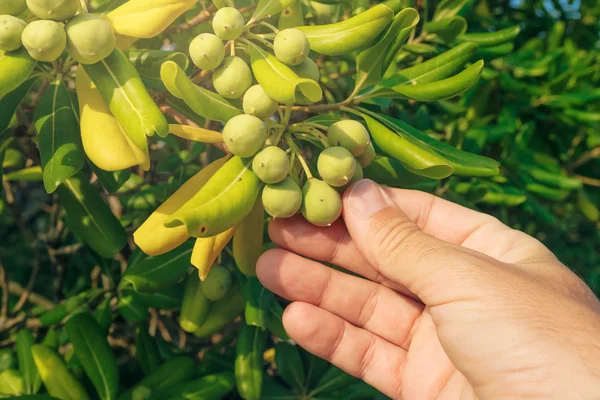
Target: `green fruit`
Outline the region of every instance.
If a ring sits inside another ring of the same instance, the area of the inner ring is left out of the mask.
[[[341,120],[330,126],[327,133],[329,143],[333,146],[339,146],[343,147],[352,153],[353,156],[360,156],[366,151],[371,141],[368,130],[359,122],[354,120]]]
[[[278,183],[266,185],[262,193],[262,201],[265,211],[274,218],[288,218],[293,216],[300,210],[302,203],[302,192],[300,188],[289,175],[284,180]]]
[[[283,63],[292,66],[300,65],[307,57],[310,51],[310,45],[308,39],[304,33],[299,30],[294,28],[281,30],[276,36],[274,42],[274,52],[277,58]]]
[[[225,47],[222,40],[218,37],[209,33],[202,33],[192,40],[189,49],[190,56],[194,64],[199,68],[205,70],[213,70],[222,64],[225,54]]]
[[[329,24],[333,22],[333,18],[339,5],[335,4],[328,4],[320,3],[315,1],[311,1],[310,4],[313,11],[317,19],[317,24],[322,25]]]
[[[230,7],[225,7],[218,10],[215,14],[212,23],[213,29],[216,35],[222,39],[227,40],[235,40],[243,33],[245,22],[243,16],[236,8]]]
[[[222,96],[229,99],[240,99],[252,84],[252,73],[249,66],[240,58],[235,56],[231,56],[224,59],[223,63],[214,71],[212,80],[214,88]]]
[[[312,178],[307,181],[302,191],[303,195],[303,201],[301,209],[302,214],[308,221],[317,226],[329,226],[340,217],[342,210],[342,202],[340,194],[334,189],[326,183],[318,179]]]
[[[358,160],[355,159],[355,172],[352,178],[351,177],[350,183],[353,183],[357,181],[362,180],[364,177],[364,173],[363,169]]]
[[[280,182],[288,175],[290,164],[288,156],[286,152],[280,148],[275,146],[269,146],[260,151],[253,159],[252,167],[253,171],[261,181],[268,184],[272,184]]]
[[[215,266],[210,271],[208,275],[201,285],[202,291],[205,297],[212,301],[216,301],[225,297],[229,291],[232,285],[232,277],[230,272],[226,268],[219,266]]]
[[[0,51],[13,51],[19,49],[22,45],[21,38],[23,31],[27,25],[25,21],[11,15],[0,15]]]
[[[26,0],[2,0],[0,3],[0,14],[7,14],[16,16],[22,14],[26,9]]]
[[[361,167],[365,168],[369,166],[372,162],[376,155],[376,152],[374,147],[372,143],[369,143],[369,145],[364,153],[357,157],[358,162],[360,163]]]
[[[80,9],[81,4],[80,0],[28,0],[26,1],[28,9],[37,17],[46,20],[65,21],[75,16]]]
[[[24,46],[32,58],[38,61],[47,62],[52,62],[58,59],[66,47],[67,39],[63,24],[57,22],[46,20],[38,20],[30,23],[24,30],[22,36],[22,41]]]
[[[252,157],[262,149],[267,138],[267,129],[265,123],[258,118],[250,115],[243,114],[234,117],[229,120],[223,130],[223,139],[230,152],[235,155],[241,157]]]
[[[73,59],[83,64],[94,64],[108,57],[115,50],[115,34],[110,23],[100,15],[84,13],[76,16],[67,23],[65,28],[67,36],[67,50]]]
[[[243,102],[243,109],[246,114],[253,115],[263,120],[265,120],[272,116],[276,111],[278,107],[278,103],[269,97],[261,85],[254,85],[248,89],[244,95]]]
[[[338,146],[325,149],[319,156],[317,166],[319,173],[325,182],[332,186],[339,187],[343,186],[350,182],[355,172],[355,159],[349,151],[342,147],[336,147]]]

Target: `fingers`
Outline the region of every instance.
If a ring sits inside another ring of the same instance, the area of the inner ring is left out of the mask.
[[[372,281],[381,283],[393,289],[408,295],[410,294],[403,286],[386,278],[373,268],[358,249],[355,243],[350,237],[343,221],[338,219],[331,227],[318,227],[310,223],[300,216],[296,216],[288,219],[275,219],[269,225],[269,234],[274,243],[281,247],[309,258],[336,265],[360,275]]]
[[[397,346],[408,348],[411,328],[421,314],[423,306],[414,300],[401,295],[386,287],[376,283],[340,272],[287,251],[274,248],[262,255],[257,264],[257,271],[259,278],[265,287],[281,296],[293,301],[300,301],[314,305],[332,313],[354,325],[368,330]]]
[[[365,330],[356,327],[333,314],[310,304],[298,302],[287,307],[283,317],[284,326],[291,338],[308,351],[330,362],[350,374],[363,380],[391,398],[399,398],[401,393],[401,376],[406,358],[406,351]]]

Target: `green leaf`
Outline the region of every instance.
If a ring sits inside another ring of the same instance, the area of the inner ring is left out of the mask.
[[[4,349],[0,349],[0,372],[4,371],[8,369],[14,368],[17,366],[16,357],[12,349],[6,348]]]
[[[72,374],[63,360],[51,349],[43,345],[34,345],[31,350],[38,370],[43,381],[46,389],[51,396],[67,400],[89,400],[89,397],[81,383]]]
[[[24,389],[25,389],[23,377],[21,375],[18,370],[12,369],[7,369],[0,373],[0,397],[16,396],[24,393]]]
[[[227,394],[232,391],[235,386],[235,377],[233,373],[228,372],[218,374],[208,375],[196,380],[184,384],[180,393],[179,394],[179,398],[191,400],[220,400],[226,397]]]
[[[105,258],[110,258],[121,250],[127,244],[127,234],[108,206],[100,196],[95,188],[84,175],[80,173],[67,180],[57,190],[61,203],[65,209],[67,225],[79,238],[101,256]]]
[[[73,344],[75,353],[83,367],[87,375],[92,382],[101,400],[107,400],[116,399],[118,389],[119,377],[119,371],[116,360],[113,354],[112,349],[107,340],[102,328],[90,314],[86,313],[80,313],[71,317],[65,325],[65,329],[70,341]]]
[[[357,67],[356,83],[354,91],[355,93],[363,87],[379,83],[379,82],[400,48],[404,43],[419,21],[419,14],[414,8],[406,8],[396,15],[378,43],[358,54],[356,63]]]
[[[316,102],[322,99],[322,91],[320,85],[311,79],[301,78],[289,67],[281,62],[272,54],[264,50],[255,44],[248,42],[250,47],[251,65],[254,75],[258,82],[272,99],[283,104],[291,104],[295,103],[297,94],[301,94],[312,102]]]
[[[137,292],[146,293],[153,293],[174,285],[182,279],[190,265],[190,259],[193,247],[193,242],[187,241],[186,243],[167,253],[157,256],[144,258],[129,267],[123,277],[123,281],[131,283]]]
[[[143,379],[130,390],[119,397],[119,400],[125,400],[132,399],[132,393],[136,388],[143,387],[147,388],[153,391],[168,387],[173,385],[180,384],[187,381],[193,377],[195,372],[195,365],[194,361],[191,357],[183,356],[179,356],[174,358],[173,358],[160,366],[148,376]]]
[[[465,33],[467,29],[467,22],[465,18],[458,16],[449,18],[425,23],[423,30],[426,32],[435,34],[446,43],[451,43],[459,36]]]
[[[183,298],[183,292],[184,286],[181,282],[177,284],[163,289],[161,291],[153,293],[137,293],[140,298],[148,307],[166,310],[180,309]]]
[[[83,167],[83,154],[80,149],[81,148],[78,122],[73,110],[69,93],[61,79],[52,82],[41,98],[35,112],[35,125],[38,137],[40,153],[42,161],[44,186],[48,193],[53,193],[61,184],[74,175]]]
[[[92,168],[98,179],[100,183],[108,193],[113,194],[117,192],[129,179],[131,176],[131,170],[128,169],[119,171],[105,171],[96,166],[92,163]]]
[[[275,347],[275,362],[280,376],[290,387],[298,389],[303,389],[305,385],[305,380],[306,378],[304,366],[298,348],[295,346],[285,342],[280,342]]]
[[[178,64],[172,61],[168,61],[163,64],[160,72],[162,81],[169,92],[174,96],[180,99],[184,100],[185,104],[189,107],[196,113],[204,118],[225,123],[235,116],[243,113],[238,107],[221,96],[211,91],[196,85],[190,80]]]
[[[185,53],[162,50],[141,50],[135,49],[128,52],[128,57],[142,77],[153,80],[161,80],[161,67],[164,62],[171,61],[175,63],[183,70],[187,70],[190,64],[188,58]]]
[[[546,171],[540,168],[534,167],[530,167],[525,169],[533,179],[543,184],[551,186],[560,189],[569,191],[582,189],[584,183],[580,180],[575,178],[560,174]]]
[[[330,365],[326,360],[316,356],[302,349],[299,349],[301,357],[303,361],[304,368],[306,372],[306,389],[308,390],[316,388],[320,380],[327,370],[329,369]]]
[[[20,87],[30,76],[36,66],[37,62],[30,57],[26,49],[23,47],[18,50],[6,53],[0,52],[0,98],[2,98],[14,90]]]
[[[251,212],[256,202],[261,185],[257,177],[251,170],[252,159],[242,159],[236,156],[232,158],[216,172],[200,191],[166,220],[165,227],[172,227],[185,225],[190,236],[199,237],[209,237],[214,236],[236,225]]]
[[[600,211],[596,205],[590,199],[587,194],[583,189],[578,192],[576,203],[578,208],[584,216],[592,222],[597,222],[600,218]]]
[[[111,305],[113,298],[112,296],[106,296],[101,302],[94,311],[93,316],[101,328],[103,333],[108,333],[109,329],[113,322],[112,307]]]
[[[248,23],[248,25],[263,18],[267,16],[274,16],[282,11],[284,7],[281,0],[259,0],[259,1],[251,18]]]
[[[165,117],[152,98],[143,84],[140,76],[135,67],[123,52],[117,49],[110,56],[95,64],[86,65],[83,67],[95,85],[114,116],[123,130],[135,145],[144,151],[147,147],[147,136],[157,135],[164,137],[168,135],[168,123]]]
[[[286,6],[283,10],[279,17],[278,26],[280,30],[302,26],[304,25],[303,2],[300,0],[293,0],[291,2],[286,0]]]
[[[131,290],[124,290],[120,292],[117,304],[117,308],[120,315],[126,320],[133,323],[139,323],[145,320],[147,315],[147,306],[142,301],[135,291]]]
[[[511,53],[514,49],[514,43],[510,42],[506,42],[508,43],[503,43],[495,46],[480,48],[477,52],[477,56],[483,58],[491,59],[503,56]]]
[[[20,170],[11,172],[4,175],[4,179],[9,182],[13,181],[34,182],[42,181],[43,177],[42,168],[39,166],[35,166],[33,167],[27,168]]]
[[[41,385],[41,380],[32,355],[32,346],[36,343],[30,331],[22,329],[17,333],[16,346],[19,370],[24,380],[25,394],[34,394],[38,392]]]
[[[245,318],[246,324],[264,329],[266,328],[266,322],[267,316],[275,299],[274,294],[265,288],[256,277],[250,277],[244,285],[245,309]]]
[[[493,47],[504,43],[513,41],[520,33],[520,28],[518,25],[493,32],[477,33],[471,33],[460,35],[457,39],[458,42],[471,42],[476,44],[481,47]]]
[[[14,115],[18,107],[24,98],[36,81],[36,79],[32,78],[24,82],[13,91],[0,98],[0,110],[3,110],[0,114],[0,138],[3,135],[9,126]],[[0,71],[1,69],[1,58],[0,60]]]
[[[420,182],[426,179],[422,176],[414,173],[409,170],[401,163],[393,159],[383,156],[377,155],[373,161],[368,167],[364,169],[364,177],[375,181],[380,184],[395,187],[406,187]]]
[[[346,387],[352,383],[356,382],[356,378],[355,378],[336,367],[330,366],[327,370],[321,377],[315,388],[312,393],[329,393],[338,389]]]
[[[267,336],[266,332],[257,327],[252,327],[242,323],[237,337],[235,367],[235,375],[238,392],[245,400],[259,400],[261,396],[264,372],[263,367],[263,355],[265,348]]]
[[[425,84],[407,85],[399,85],[392,87],[393,90],[405,97],[419,101],[431,101],[447,99],[454,97],[464,92],[473,86],[480,79],[484,64],[483,60],[480,60],[456,76],[439,81]]]
[[[272,333],[279,338],[283,340],[290,340],[289,336],[285,330],[282,320],[284,310],[282,306],[275,300],[271,304],[271,305],[266,316],[265,325],[268,330]]]
[[[433,21],[437,21],[453,17],[459,13],[466,5],[471,3],[473,0],[442,0],[437,7],[433,17]]]
[[[244,309],[244,299],[239,286],[235,285],[230,290],[229,294],[223,298],[213,303],[210,308],[209,314],[203,324],[196,330],[192,333],[197,337],[208,337],[222,330],[225,326],[233,321]]]
[[[136,349],[136,357],[145,375],[149,375],[158,369],[161,363],[160,356],[156,343],[156,339],[150,336],[145,326],[137,326],[136,331],[135,347]]]
[[[262,400],[294,400],[298,398],[298,395],[290,388],[281,384],[273,378],[267,375],[264,380],[262,394]]]
[[[186,278],[179,320],[180,327],[187,332],[191,332],[192,333],[204,324],[210,313],[212,302],[208,299],[207,299],[202,290],[202,283],[200,279],[198,271],[196,269]]]
[[[265,224],[265,213],[261,199],[257,199],[257,201],[249,215],[241,221],[236,230],[232,242],[232,248],[234,260],[239,270],[246,276],[256,276],[256,267],[257,261],[262,253]]]

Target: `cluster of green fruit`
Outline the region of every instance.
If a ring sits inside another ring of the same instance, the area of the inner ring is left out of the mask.
[[[81,13],[81,0],[2,0],[0,7],[0,51],[8,52],[18,50],[23,46],[34,60],[45,62],[52,62],[57,60],[66,49],[73,59],[83,64],[94,64],[109,56],[116,47],[116,38],[111,24],[100,15]],[[19,17],[28,9],[34,17],[40,18],[29,23]]]

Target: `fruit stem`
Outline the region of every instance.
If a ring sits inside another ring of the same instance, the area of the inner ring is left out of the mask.
[[[301,126],[304,124],[295,124],[290,126],[289,132],[294,134],[295,133],[304,133],[309,135],[315,138],[321,142],[326,148],[330,146],[327,140],[321,132],[315,128],[310,126]]]
[[[297,156],[299,160],[308,179],[312,179],[313,177],[312,173],[311,173],[307,163],[299,148],[297,146],[288,132],[285,136],[285,139],[293,153]]]
[[[80,0],[80,1],[82,8],[83,12],[87,13],[89,12],[88,9],[86,2],[86,0]]]
[[[278,33],[279,31],[279,29],[278,29],[269,23],[265,21],[261,21],[260,24],[261,25],[266,27],[273,31],[274,33]]]
[[[284,115],[282,122],[283,125],[286,126],[288,125],[291,115],[293,107],[292,108],[291,104],[287,104],[286,107]]]
[[[273,44],[267,40],[249,31],[245,33],[245,36],[251,39],[257,40],[266,46],[270,48],[273,48]],[[251,43],[246,40],[242,38],[240,40],[246,44]]]
[[[236,54],[236,49],[235,40],[231,40],[229,46],[230,44],[230,56],[234,57]]]

